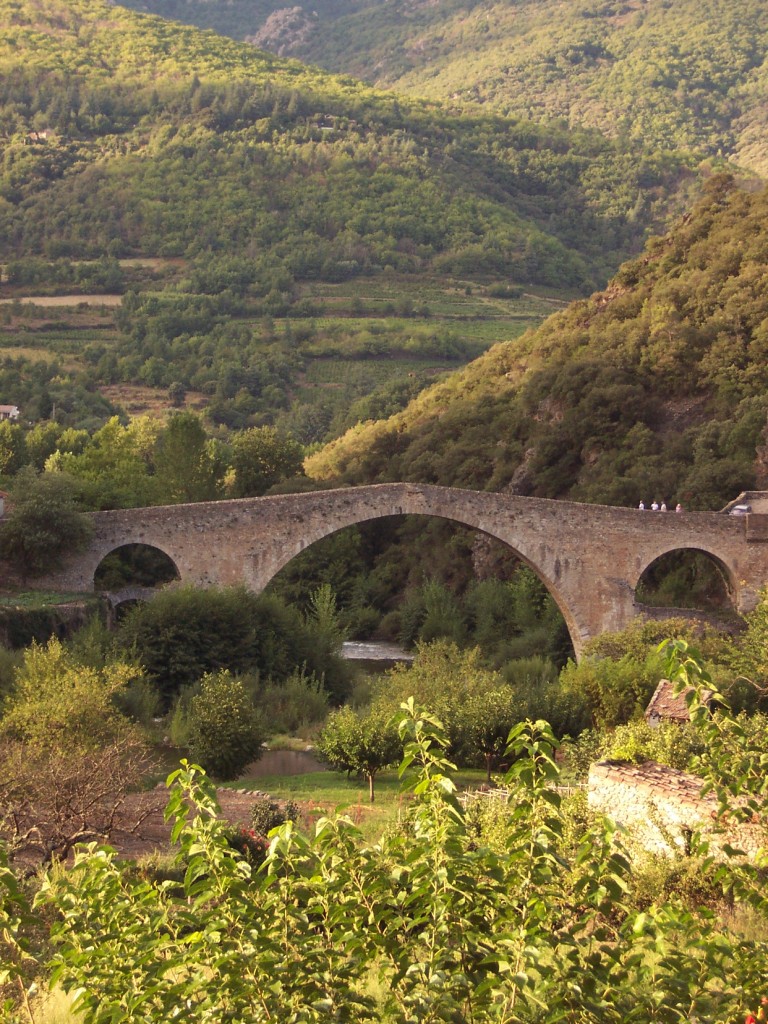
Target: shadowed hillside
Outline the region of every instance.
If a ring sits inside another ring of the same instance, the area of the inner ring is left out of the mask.
[[[629,137],[651,148],[687,148],[711,155],[724,154],[762,174],[768,171],[765,101],[768,84],[768,10],[760,0],[568,0],[523,0],[480,4],[473,0],[384,0],[359,0],[343,5],[331,0],[299,6],[282,5],[277,1],[217,3],[200,0],[140,0],[130,4],[256,41],[258,45],[413,95],[490,104],[503,113],[540,121],[554,118],[595,127],[609,135]]]
[[[0,258],[36,255],[77,258],[109,256],[239,256],[248,262],[224,273],[224,288],[233,276],[265,290],[286,288],[285,277],[336,281],[382,270],[464,275],[494,275],[585,291],[606,279],[627,252],[637,248],[648,222],[663,212],[686,177],[682,161],[659,154],[645,157],[632,143],[608,142],[597,133],[540,127],[495,116],[461,115],[421,102],[408,102],[214,35],[90,0],[44,0],[35,6],[0,2],[0,134],[4,155],[0,171]]]
[[[495,347],[477,361],[420,395],[399,416],[358,426],[309,460],[308,471],[317,478],[355,482],[405,479],[625,505],[663,497],[697,508],[718,508],[745,487],[766,486],[768,465],[766,414],[768,410],[768,194],[742,192],[726,177],[712,179],[703,202],[666,237],[652,239],[643,255],[623,266],[606,289],[550,317],[539,329]]]

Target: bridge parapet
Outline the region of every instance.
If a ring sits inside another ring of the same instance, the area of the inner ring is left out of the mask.
[[[758,513],[751,513],[744,516],[745,522],[746,538],[748,543],[764,542],[768,541],[768,514]]]

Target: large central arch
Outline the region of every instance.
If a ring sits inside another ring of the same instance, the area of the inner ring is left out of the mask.
[[[556,604],[565,622],[572,642],[574,635],[578,635],[579,625],[557,587],[556,582],[542,573],[538,565],[523,551],[516,545],[487,529],[483,529],[467,519],[455,516],[439,515],[432,511],[413,512],[403,506],[403,511],[395,514],[403,516],[407,515],[419,518],[439,519],[469,528],[505,545],[520,561],[527,566],[539,577]],[[260,590],[265,587],[285,568],[306,549],[322,541],[351,526],[374,523],[379,519],[390,518],[390,513],[372,514],[362,518],[356,518],[354,522],[331,528],[324,525],[317,528],[311,537],[307,536],[303,541],[300,550],[290,554],[284,553],[277,563],[272,564],[266,571],[263,565],[254,568],[259,574]]]

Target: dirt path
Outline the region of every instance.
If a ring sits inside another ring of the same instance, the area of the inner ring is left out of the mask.
[[[165,786],[161,785],[149,794],[139,794],[128,796],[123,817],[126,822],[131,820],[140,801],[148,800],[152,808],[150,813],[143,821],[137,833],[133,833],[118,829],[111,838],[110,845],[114,846],[122,856],[132,859],[136,859],[154,851],[167,851],[171,849],[169,836],[171,826],[164,821],[163,814],[167,802],[168,792]],[[229,789],[219,789],[216,794],[221,810],[221,817],[234,825],[249,825],[253,804],[259,797],[268,795],[253,791],[243,793]]]

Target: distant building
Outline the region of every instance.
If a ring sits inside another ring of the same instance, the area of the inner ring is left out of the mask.
[[[14,405],[0,405],[0,421],[5,420],[18,420],[20,413],[19,408]]]
[[[674,694],[674,685],[668,680],[662,678],[653,694],[645,711],[644,717],[650,726],[658,726],[661,721],[675,721],[681,723],[690,721],[690,715],[685,696],[693,690],[689,687],[684,689],[678,694]],[[711,691],[704,691],[703,695],[706,703],[709,698]]]

